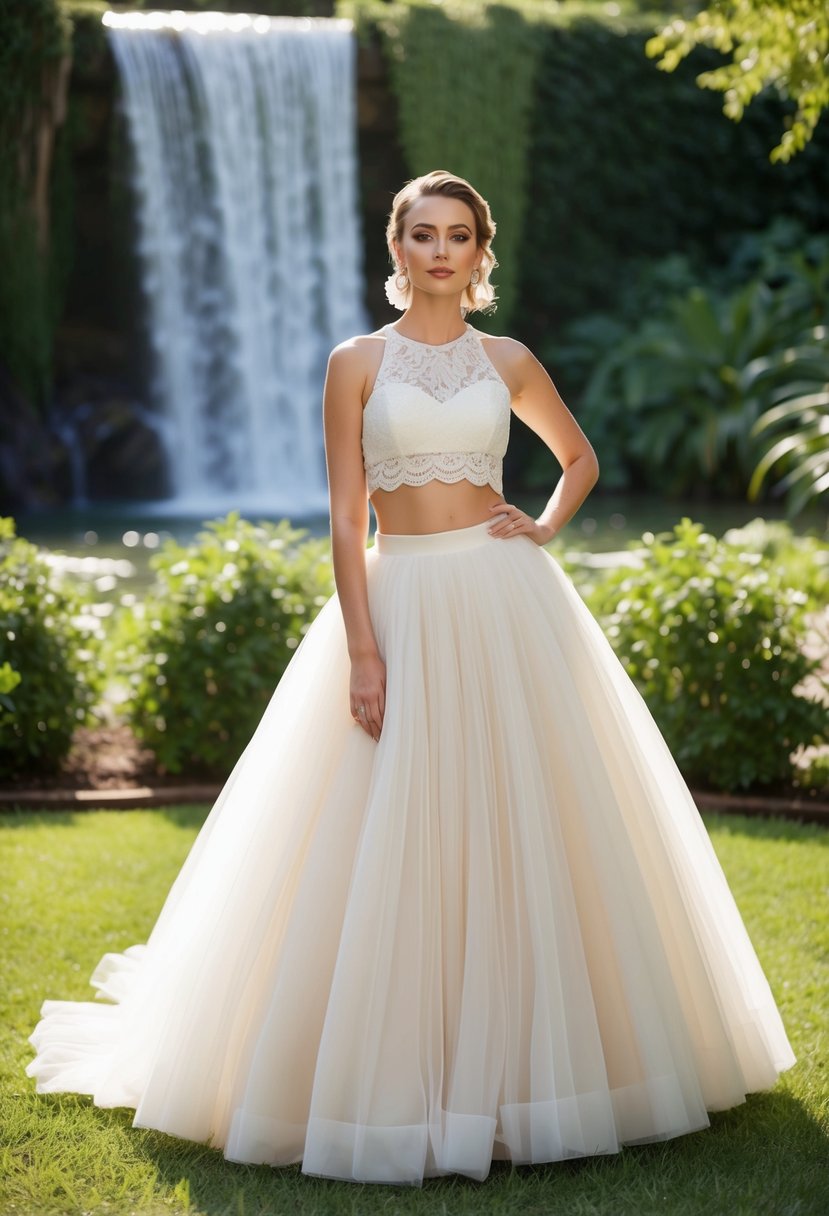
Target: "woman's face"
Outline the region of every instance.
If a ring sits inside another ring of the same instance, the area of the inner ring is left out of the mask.
[[[444,196],[420,196],[412,205],[405,217],[402,241],[394,245],[398,265],[406,268],[412,286],[433,295],[451,295],[461,292],[469,283],[473,269],[480,265],[481,251],[476,243],[475,220],[472,209],[460,200]]]

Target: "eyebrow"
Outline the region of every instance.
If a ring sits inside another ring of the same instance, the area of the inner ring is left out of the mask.
[[[413,229],[416,228],[421,227],[436,231],[437,229],[436,225],[423,222],[419,222],[413,225]],[[471,233],[471,229],[464,223],[460,223],[448,226],[450,230],[457,229],[465,229]]]

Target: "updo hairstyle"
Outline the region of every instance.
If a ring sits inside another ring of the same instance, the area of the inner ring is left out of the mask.
[[[394,270],[386,282],[386,295],[392,305],[402,311],[409,306],[412,296],[411,283],[401,292],[395,280],[401,272],[396,262],[392,241],[402,242],[405,218],[415,201],[422,196],[439,195],[458,199],[469,206],[475,218],[476,245],[482,248],[479,281],[465,288],[462,299],[462,314],[475,311],[491,312],[495,310],[495,292],[489,277],[497,262],[490,246],[496,229],[487,201],[466,180],[444,170],[436,170],[407,182],[394,198],[386,230],[387,245]]]

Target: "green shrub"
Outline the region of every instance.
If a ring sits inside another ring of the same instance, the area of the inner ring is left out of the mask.
[[[31,772],[54,770],[69,750],[75,726],[86,720],[103,684],[98,658],[98,625],[81,593],[67,585],[32,544],[16,536],[12,519],[0,518],[0,780]]]
[[[645,698],[686,778],[699,786],[724,790],[770,786],[793,780],[791,756],[799,746],[828,742],[826,705],[802,695],[801,685],[808,676],[819,684],[818,662],[805,654],[807,596],[787,585],[778,565],[762,555],[705,534],[701,526],[685,519],[668,535],[642,537],[641,568],[618,568],[602,575],[586,597],[631,676]]]
[[[829,603],[829,543],[812,536],[796,534],[787,522],[757,518],[745,525],[728,529],[722,537],[725,543],[744,552],[761,555],[784,585],[795,588],[807,596],[807,611],[820,613]]]
[[[152,561],[157,581],[140,613],[122,607],[116,627],[113,663],[128,680],[128,692],[123,707],[137,735],[151,747],[163,769],[225,776],[249,740],[284,669],[309,624],[334,589],[328,540],[304,540],[306,533],[287,524],[248,523],[234,513],[222,520],[212,521],[189,547],[168,541]]]

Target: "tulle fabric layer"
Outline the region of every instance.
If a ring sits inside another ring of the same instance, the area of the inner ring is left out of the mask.
[[[350,718],[346,640],[336,595],[326,604],[298,648],[255,734],[192,848],[147,943],[103,958],[93,976],[98,1002],[46,1001],[32,1039],[37,1090],[91,1093],[97,1105],[135,1107],[135,1124],[220,1147],[231,1161],[301,1165],[306,1174],[357,1181],[420,1184],[424,1177],[455,1172],[484,1180],[494,1158],[528,1164],[617,1151],[622,1144],[664,1139],[708,1126],[707,1112],[740,1104],[746,1093],[770,1087],[794,1059],[774,1000],[694,804],[650,715],[599,628],[552,557],[527,538],[493,539],[484,525],[421,537],[379,535],[366,556],[371,614],[387,668],[386,713],[377,745]]]

